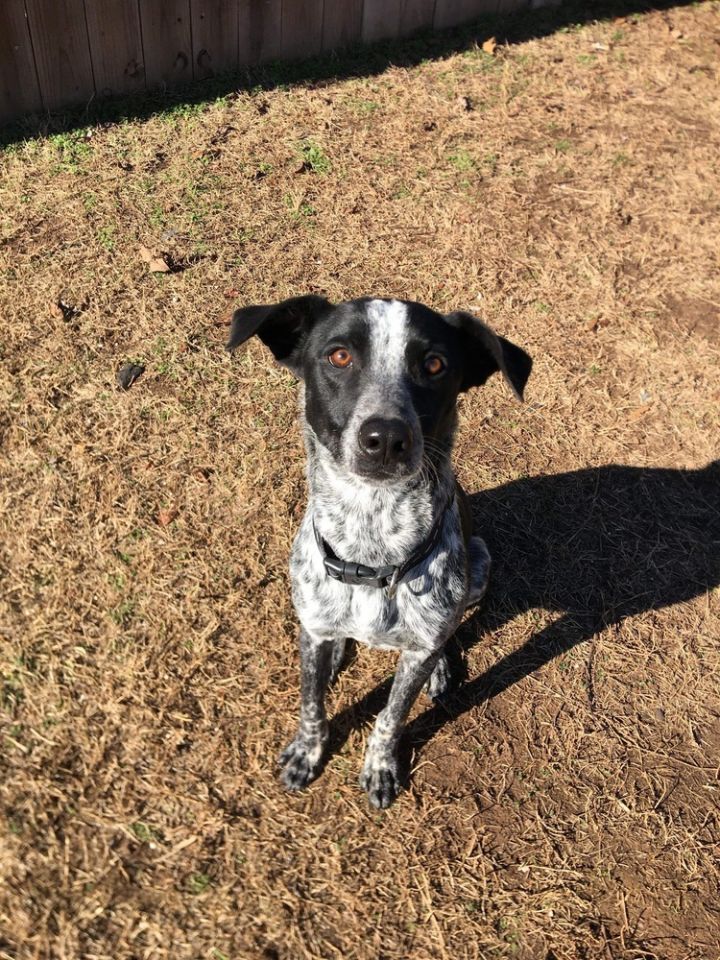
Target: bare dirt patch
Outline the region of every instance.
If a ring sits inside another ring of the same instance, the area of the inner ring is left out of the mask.
[[[708,960],[719,952],[718,825],[720,578],[718,276],[720,116],[717,94],[720,18],[716,2],[560,31],[485,54],[480,48],[365,77],[251,93],[14,145],[0,156],[0,633],[0,955],[18,960],[256,958],[540,958],[544,960]],[[461,628],[452,651],[466,682],[447,705],[418,704],[407,736],[410,787],[385,816],[371,812],[357,786],[363,744],[395,662],[359,649],[331,694],[334,752],[320,780],[300,797],[282,793],[273,760],[292,732],[298,701],[294,619],[287,586],[287,555],[303,506],[304,482],[294,383],[255,342],[231,361],[222,350],[233,305],[314,291],[338,300],[373,292],[474,310],[536,357],[526,405],[518,408],[496,383],[463,399],[456,465],[496,564],[486,605]],[[116,373],[128,363],[145,371],[126,391],[118,388]],[[142,248],[183,269],[149,270]]]
[[[665,318],[667,323],[674,325],[679,332],[689,336],[698,336],[715,343],[720,342],[720,306],[702,299],[677,297],[670,296],[666,302],[668,313]]]

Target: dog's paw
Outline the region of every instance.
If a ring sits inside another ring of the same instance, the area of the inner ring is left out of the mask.
[[[438,660],[429,679],[426,684],[424,689],[427,695],[433,700],[441,698],[450,692],[451,682],[451,673],[447,657],[443,654]]]
[[[381,760],[374,758],[367,758],[360,779],[360,787],[367,792],[370,804],[377,809],[385,809],[391,805],[401,790],[401,785],[397,767],[397,762],[392,758]]]
[[[302,789],[315,779],[319,772],[323,757],[325,741],[321,740],[312,741],[299,734],[280,754],[279,763],[281,767],[280,778],[287,789],[293,791]]]

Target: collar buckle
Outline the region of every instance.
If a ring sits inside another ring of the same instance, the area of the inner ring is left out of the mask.
[[[327,575],[334,580],[350,585],[361,585],[379,587],[384,586],[385,580],[378,570],[361,564],[343,561],[335,557],[326,555],[323,560]]]

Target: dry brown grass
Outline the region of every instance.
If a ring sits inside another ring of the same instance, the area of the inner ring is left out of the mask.
[[[233,97],[198,109],[27,143],[0,158],[1,472],[1,716],[0,958],[69,960],[391,958],[707,958],[718,957],[719,529],[718,472],[690,473],[716,458],[719,433],[719,6],[706,3],[618,24],[593,25],[502,49],[494,59],[472,52],[368,78]],[[483,611],[461,631],[469,685],[444,712],[420,702],[409,738],[414,769],[409,791],[384,816],[371,812],[355,783],[376,696],[352,708],[391,673],[393,658],[360,650],[331,695],[337,750],[319,781],[299,797],[281,792],[273,759],[291,733],[298,701],[294,622],[286,576],[287,555],[305,495],[293,382],[256,343],[232,362],[221,350],[231,307],[313,290],[337,299],[372,293],[421,299],[439,308],[471,308],[531,351],[537,361],[525,408],[516,408],[498,382],[464,400],[457,463],[497,560],[492,592]],[[185,270],[154,276],[140,255],[140,245],[167,252]],[[126,394],[114,388],[115,371],[127,360],[144,361],[148,371]],[[304,143],[311,168],[297,172]]]

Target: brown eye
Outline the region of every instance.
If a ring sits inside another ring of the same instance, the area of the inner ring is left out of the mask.
[[[331,353],[328,357],[329,362],[334,366],[338,368],[345,368],[351,365],[353,358],[349,350],[342,348],[338,348]]]
[[[424,368],[426,373],[430,376],[437,376],[445,370],[446,364],[442,358],[436,355],[429,355],[424,362]]]

